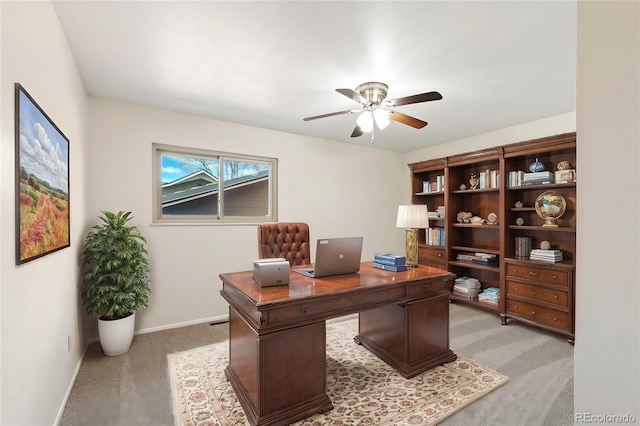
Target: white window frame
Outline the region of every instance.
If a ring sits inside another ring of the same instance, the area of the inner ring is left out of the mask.
[[[153,194],[152,198],[153,206],[153,214],[152,223],[157,224],[207,224],[211,225],[232,224],[257,224],[261,222],[277,221],[277,190],[278,158],[273,158],[201,149],[152,143],[152,154]],[[217,215],[162,215],[162,172],[161,157],[163,153],[174,154],[178,156],[199,157],[218,160],[218,176],[222,176],[222,169],[224,160],[246,160],[247,162],[264,163],[270,165],[270,171],[268,181],[268,214],[263,216],[224,216],[224,191],[219,191]]]

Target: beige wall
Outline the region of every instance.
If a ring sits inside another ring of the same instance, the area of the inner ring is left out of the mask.
[[[0,222],[1,350],[1,388],[0,425],[51,425],[61,412],[61,404],[70,388],[85,347],[83,335],[84,313],[78,308],[78,254],[85,226],[85,151],[87,127],[87,98],[54,9],[49,2],[2,2],[0,3],[1,59],[0,94],[1,109],[0,186],[1,211]],[[14,82],[20,82],[69,139],[70,167],[70,195],[71,247],[19,266],[15,266],[14,229]],[[68,338],[71,342],[71,351],[67,352]]]
[[[614,415],[635,414],[635,423],[640,422],[640,320],[639,249],[640,177],[638,170],[640,155],[640,1],[580,2],[578,6],[577,125],[578,139],[577,162],[580,168],[577,198],[580,204],[577,219],[578,236],[577,279],[580,285],[576,293],[576,309],[575,382],[575,412]]]
[[[397,205],[409,200],[410,189],[404,183],[410,169],[400,161],[400,154],[377,149],[311,138],[99,99],[91,98],[89,104],[91,126],[89,155],[90,171],[87,177],[90,189],[87,207],[89,213],[125,209],[133,211],[136,223],[149,242],[152,290],[149,307],[137,315],[137,329],[147,331],[225,317],[228,312],[227,304],[219,294],[221,284],[218,275],[224,272],[250,269],[258,255],[255,224],[243,225],[152,225],[152,143],[163,144],[279,158],[278,208],[280,221],[303,221],[309,223],[313,248],[317,238],[348,236],[364,236],[363,259],[371,259],[377,251],[403,251],[404,231],[395,227]]]

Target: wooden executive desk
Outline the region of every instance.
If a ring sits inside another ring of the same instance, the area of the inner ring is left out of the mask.
[[[292,271],[289,286],[261,287],[252,280],[252,271],[220,274],[223,284],[222,295],[229,304],[229,363],[225,372],[249,420],[252,425],[284,425],[317,413],[330,411],[334,407],[326,393],[326,347],[325,320],[359,312],[359,333],[354,339],[393,367],[407,379],[437,365],[455,360],[456,356],[449,348],[449,307],[447,282],[455,276],[446,271],[424,266],[397,273],[372,268],[371,262],[365,262],[358,273],[322,278],[309,278]]]

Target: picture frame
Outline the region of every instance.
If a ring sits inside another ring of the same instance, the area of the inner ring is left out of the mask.
[[[15,202],[16,264],[20,265],[70,246],[70,202],[69,179],[69,140],[19,82],[15,84]]]

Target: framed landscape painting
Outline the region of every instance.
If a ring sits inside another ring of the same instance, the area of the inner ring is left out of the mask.
[[[16,263],[19,265],[70,246],[69,181],[69,141],[66,137],[21,85],[15,83],[15,139],[16,223]]]

